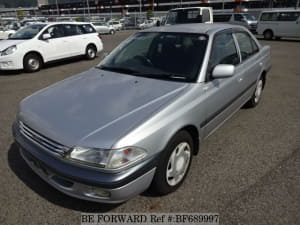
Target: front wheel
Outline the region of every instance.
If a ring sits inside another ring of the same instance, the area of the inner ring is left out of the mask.
[[[260,101],[263,89],[264,83],[264,81],[262,77],[261,77],[258,82],[256,86],[256,87],[255,91],[250,99],[245,105],[245,106],[249,108],[253,108],[258,105],[259,101]]]
[[[36,72],[40,70],[42,66],[43,62],[41,58],[38,54],[32,53],[28,53],[24,58],[23,62],[24,70],[27,72]]]
[[[86,52],[86,57],[88,60],[92,60],[96,58],[97,51],[95,47],[93,45],[89,45],[88,47],[87,45]]]
[[[170,193],[176,190],[183,182],[187,174],[191,164],[194,147],[193,145],[193,141],[189,133],[185,131],[181,131],[175,135],[171,140],[162,154],[162,157],[157,168],[156,173],[154,177],[151,185],[151,189],[157,193],[163,195]]]
[[[271,40],[273,37],[273,32],[270,30],[268,30],[263,33],[264,39],[269,40]]]

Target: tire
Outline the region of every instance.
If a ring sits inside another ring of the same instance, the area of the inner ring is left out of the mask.
[[[43,62],[41,58],[38,54],[34,53],[29,53],[24,57],[23,64],[24,70],[27,72],[36,72],[40,70],[43,64]]]
[[[86,55],[85,55],[88,60],[92,60],[96,58],[97,52],[96,48],[94,48],[96,47],[92,45],[88,45],[86,49]]]
[[[258,81],[254,92],[251,98],[250,99],[245,105],[246,108],[253,108],[257,106],[260,101],[262,92],[263,90],[264,84],[264,80],[261,76],[259,80],[260,81]]]
[[[194,150],[193,142],[192,138],[188,132],[184,131],[180,131],[171,139],[162,154],[161,160],[158,165],[151,186],[151,190],[160,195],[164,195],[172,192],[179,188],[183,182],[189,170],[191,163]]]
[[[114,35],[115,33],[115,31],[114,30],[110,30],[109,33],[109,34]]]
[[[273,37],[273,32],[271,30],[267,30],[263,33],[264,39],[269,40],[271,40]]]

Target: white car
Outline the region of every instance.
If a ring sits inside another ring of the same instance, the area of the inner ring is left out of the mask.
[[[108,25],[113,26],[115,30],[120,31],[123,27],[122,23],[119,21],[110,21],[109,20]]]
[[[7,39],[13,34],[15,33],[15,30],[10,29],[6,29],[2,27],[0,27],[0,40]]]
[[[46,63],[53,61],[80,55],[84,55],[89,59],[95,59],[97,52],[103,50],[103,45],[101,39],[92,24],[88,23],[76,23],[68,22],[66,23],[53,23],[49,24],[43,23],[30,25],[18,31],[7,40],[0,41],[0,70],[14,70],[23,69],[28,72],[33,72],[37,71]]]
[[[153,27],[156,25],[156,21],[155,21],[151,19],[147,20],[146,20],[142,23],[138,25],[138,28],[141,29],[145,29]]]
[[[92,23],[94,26],[97,32],[101,34],[115,34],[116,30],[112,25],[109,25],[105,23],[101,22],[92,22]]]

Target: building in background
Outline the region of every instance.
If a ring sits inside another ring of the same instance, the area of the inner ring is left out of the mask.
[[[38,3],[38,7],[40,7],[44,5],[49,5],[49,3],[50,5],[49,0],[38,0],[37,5]]]

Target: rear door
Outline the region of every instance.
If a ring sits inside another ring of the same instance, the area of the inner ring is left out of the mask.
[[[67,39],[66,45],[68,45],[69,56],[74,56],[82,54],[82,49],[80,45],[81,45],[81,40],[83,33],[79,27],[75,24],[63,24],[65,36],[67,38],[66,41]]]
[[[217,34],[214,39],[210,57],[209,64],[207,72],[207,80],[204,89],[206,90],[204,104],[206,108],[206,118],[204,122],[200,125],[204,130],[204,136],[206,137],[224,121],[229,116],[240,107],[239,97],[240,89],[238,81],[242,75],[243,71],[240,62],[240,58],[233,36],[231,32]],[[235,66],[235,72],[234,76],[226,78],[218,79],[214,79],[210,76],[213,70],[218,64],[229,64]]]
[[[242,61],[242,68],[243,72],[239,79],[238,79],[241,96],[245,102],[252,95],[255,87],[256,82],[258,77],[262,71],[262,69],[263,65],[259,55],[259,48],[256,43],[253,39],[247,32],[239,31],[234,33],[234,37],[236,38]]]

